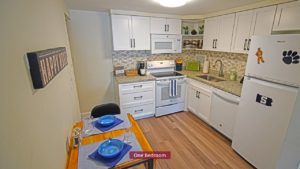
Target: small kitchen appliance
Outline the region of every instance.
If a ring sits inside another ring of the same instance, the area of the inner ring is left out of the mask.
[[[138,71],[138,74],[142,76],[145,76],[146,74],[146,65],[144,61],[140,61],[140,63],[139,61],[137,67]]]

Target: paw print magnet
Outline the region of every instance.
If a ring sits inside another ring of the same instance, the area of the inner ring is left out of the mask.
[[[291,50],[287,51],[283,51],[283,59],[282,59],[285,64],[298,64],[299,62],[299,56],[297,51],[294,51]]]
[[[257,58],[257,62],[258,64],[263,63],[265,62],[263,56],[263,52],[260,47],[259,49],[258,47],[256,54]]]

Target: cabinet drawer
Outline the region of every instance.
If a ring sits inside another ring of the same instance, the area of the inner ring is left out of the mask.
[[[149,81],[151,82],[141,82],[137,83],[123,84],[119,85],[120,94],[133,93],[142,91],[153,90],[155,89],[155,82],[153,81]]]
[[[138,119],[148,117],[154,116],[155,112],[155,105],[153,104],[148,104],[146,105],[138,106],[134,107],[124,108],[122,109],[121,107],[121,112],[126,114],[128,113],[132,114],[135,119]]]
[[[153,89],[152,91],[148,91],[135,93],[123,94],[120,96],[120,100],[121,106],[127,107],[132,106],[137,106],[143,104],[147,104],[154,103],[154,97],[155,95]]]

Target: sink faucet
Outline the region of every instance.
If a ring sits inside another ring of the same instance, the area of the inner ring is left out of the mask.
[[[219,59],[217,60],[216,60],[215,64],[216,66],[217,62],[220,62],[219,77],[224,77],[223,68],[223,64],[221,60]]]

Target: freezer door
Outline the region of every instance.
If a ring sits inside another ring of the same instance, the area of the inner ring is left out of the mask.
[[[251,76],[258,77],[262,79],[266,79],[270,81],[275,81],[280,83],[292,85],[299,86],[300,82],[299,73],[300,75],[299,53],[300,55],[300,35],[274,35],[272,36],[253,36],[249,53],[248,58],[246,69],[246,75]]]
[[[266,169],[274,169],[279,155],[281,146],[283,142],[289,122],[294,106],[298,90],[297,88],[289,87],[251,78],[245,78],[245,80],[242,91],[241,101],[239,105],[235,128],[233,138],[232,147],[243,157],[257,168]]]

